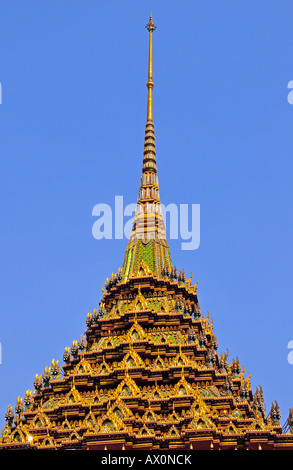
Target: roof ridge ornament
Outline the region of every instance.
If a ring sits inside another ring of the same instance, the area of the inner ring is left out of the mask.
[[[153,32],[157,27],[155,25],[153,21],[152,14],[151,12],[150,14],[149,23],[145,26],[149,32]]]

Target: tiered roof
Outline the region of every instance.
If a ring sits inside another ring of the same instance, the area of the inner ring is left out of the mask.
[[[43,374],[35,376],[34,389],[18,399],[15,409],[9,405],[6,414],[6,424],[0,440],[0,449],[30,448],[35,449],[153,449],[293,449],[292,412],[286,424],[289,432],[283,433],[280,423],[280,411],[276,401],[270,411],[266,409],[262,388],[252,391],[250,380],[238,358],[230,359],[228,352],[219,354],[217,340],[213,330],[213,318],[202,316],[197,293],[197,283],[192,284],[191,278],[187,279],[183,269],[178,272],[172,264],[162,215],[159,210],[160,199],[157,173],[152,100],[152,34],[155,28],[152,17],[147,25],[150,41],[147,118],[141,182],[132,233],[126,251],[123,266],[106,281],[99,307],[86,316],[86,333],[64,350],[62,369],[57,361],[46,367]]]

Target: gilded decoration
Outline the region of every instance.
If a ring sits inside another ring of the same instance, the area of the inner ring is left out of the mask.
[[[134,349],[132,343],[130,346],[130,352],[126,354],[122,361],[119,364],[119,368],[127,369],[141,367],[145,367],[145,363],[144,362],[139,355]]]
[[[187,280],[183,268],[178,272],[172,262],[162,215],[158,209],[160,203],[159,182],[157,171],[155,136],[153,117],[153,88],[152,37],[155,27],[152,16],[147,26],[149,34],[149,49],[147,95],[147,115],[141,177],[136,211],[133,220],[133,228],[126,249],[122,268],[105,281],[98,307],[85,316],[85,332],[78,341],[73,340],[71,347],[65,346],[62,366],[53,358],[51,365],[44,368],[43,374],[32,377],[32,390],[27,390],[24,397],[18,396],[15,406],[8,405],[5,415],[6,423],[0,438],[0,449],[61,449],[104,450],[110,448],[121,450],[159,450],[223,449],[230,445],[237,449],[262,447],[293,449],[293,408],[283,428],[280,423],[281,414],[276,400],[267,413],[263,389],[259,385],[253,394],[250,378],[245,376],[245,369],[237,358],[229,361],[229,351],[219,353],[213,318],[202,316],[198,298],[198,280],[192,285],[193,273]]]
[[[136,396],[140,396],[141,394],[139,387],[136,384],[134,380],[130,378],[127,368],[125,375],[125,378],[121,381],[117,388],[115,392],[115,397],[120,397],[118,396],[125,397]]]

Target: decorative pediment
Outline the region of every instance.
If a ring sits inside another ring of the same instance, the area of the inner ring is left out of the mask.
[[[224,430],[224,433],[227,434],[239,434],[239,429],[238,431],[234,423],[230,420],[230,422],[229,422]]]
[[[44,428],[50,426],[50,424],[51,424],[49,419],[41,409],[39,408],[38,412],[34,418],[32,422],[31,427],[36,428]]]
[[[41,445],[43,447],[50,447],[55,446],[55,442],[54,438],[48,435],[47,436],[42,442]]]
[[[149,400],[160,400],[165,397],[163,390],[157,385],[157,380],[153,389],[147,393],[147,396]]]
[[[127,370],[125,378],[121,381],[116,390],[114,395],[115,397],[119,397],[140,396],[141,394],[140,390],[134,381],[134,380],[129,377],[128,370]]]
[[[130,343],[148,339],[147,338],[147,336],[143,328],[135,321],[131,328],[128,331],[125,338],[126,340],[127,341],[132,342]]]
[[[152,276],[153,276],[153,273],[149,267],[142,258],[141,260],[133,274],[132,273],[131,278],[145,277]]]
[[[118,417],[120,419],[125,419],[133,417],[133,413],[132,412],[123,401],[119,396],[110,409],[110,413],[114,416]]]
[[[66,416],[62,423],[62,429],[66,429],[64,430],[68,429],[71,430],[72,428],[72,427],[67,417],[68,416]]]
[[[129,368],[144,367],[145,365],[144,361],[141,358],[138,353],[134,350],[132,344],[130,347],[130,352],[125,355],[123,359],[119,364],[120,368]],[[138,334],[138,338],[139,340],[139,336]]]
[[[194,392],[193,390],[194,400],[188,412],[188,415],[195,416],[203,416],[207,415],[211,413],[211,411],[202,397],[201,392],[198,386],[198,384]]]
[[[106,338],[105,337],[103,343],[103,347],[110,348],[114,347],[114,345],[113,338],[110,336]]]
[[[7,422],[6,424],[3,430],[2,429],[1,435],[5,441],[6,442],[11,436],[11,432],[12,434],[11,428],[8,424]]]
[[[148,311],[149,310],[149,306],[148,302],[145,298],[141,292],[140,287],[138,290],[138,293],[135,298],[127,307],[127,311],[132,312]]]
[[[104,434],[112,433],[116,431],[116,429],[115,425],[112,420],[111,420],[108,418],[106,418],[102,423],[99,430],[99,433]]]
[[[84,425],[88,427],[92,431],[96,424],[96,420],[95,416],[91,410],[90,411],[87,415],[84,420]]]
[[[152,369],[166,369],[167,367],[166,362],[165,364],[165,360],[163,360],[160,356],[159,354],[156,359],[154,361],[152,365]]]
[[[98,428],[98,432],[102,434],[110,434],[114,432],[119,432],[123,431],[127,429],[123,422],[123,418],[124,418],[123,414],[125,413],[125,409],[122,404],[114,404],[114,406],[110,406],[110,402],[109,401],[106,415],[102,416],[99,421]]]
[[[156,389],[152,391],[151,398],[151,399],[156,400],[161,400],[162,396],[162,395],[159,389],[156,388]]]
[[[21,443],[28,442],[28,437],[29,435],[27,431],[21,427],[18,426],[11,434],[10,437],[10,442]]]
[[[145,423],[142,428],[140,428],[138,435],[140,437],[154,436],[154,431],[150,430],[146,425]]]
[[[185,366],[189,366],[191,362],[189,358],[183,353],[182,354],[181,343],[179,346],[179,352],[173,360],[171,364],[171,365],[176,367],[181,366],[179,367]]]
[[[162,292],[161,295],[163,296],[159,299],[157,299],[156,306],[155,304],[154,309],[159,313],[173,313],[172,301]]]
[[[68,439],[70,441],[74,441],[78,440],[77,441],[81,439],[81,438],[77,432],[75,431],[73,431],[70,435]]]
[[[92,368],[89,362],[82,357],[82,358],[78,364],[74,367],[74,374],[78,375],[83,374],[91,374],[92,372]]]
[[[169,415],[167,421],[170,422],[178,422],[176,423],[180,422],[180,416],[176,413],[174,405],[174,401],[173,404],[173,409],[172,414]]]
[[[187,395],[193,395],[194,393],[194,391],[192,387],[186,380],[183,372],[182,372],[180,381],[174,386],[174,394],[178,396]]]
[[[187,429],[208,429],[215,428],[215,424],[207,417],[202,417],[198,416],[198,417],[193,418],[193,420],[188,424]]]
[[[180,437],[180,434],[178,430],[174,424],[170,429],[167,434],[168,437]]]
[[[74,383],[71,389],[66,396],[65,403],[77,403],[82,401],[82,398],[80,394],[76,388]]]
[[[210,418],[212,414],[211,409],[207,405],[201,396],[201,393],[197,385],[194,395],[194,401],[190,409],[187,413],[188,416],[193,416],[193,420],[189,423],[188,428],[189,429],[214,428],[215,426],[213,422]]]
[[[257,413],[256,414],[255,418],[253,422],[248,429],[256,431],[260,431],[268,429],[268,428],[265,424],[262,417]]]
[[[103,362],[99,365],[97,369],[97,373],[98,375],[103,374],[109,374],[111,371],[111,369],[109,365],[105,360],[105,358],[103,355]]]
[[[158,420],[158,419],[156,415],[153,410],[149,407],[144,414],[142,418],[144,422],[153,423],[157,422]]]

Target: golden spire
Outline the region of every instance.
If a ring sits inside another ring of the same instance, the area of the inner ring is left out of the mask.
[[[152,32],[156,29],[156,25],[155,27],[152,17],[151,13],[150,16],[149,22],[146,26],[150,34],[149,37],[149,53],[148,74],[148,80],[147,84],[148,92],[147,115],[147,121],[152,121],[153,119],[153,111],[152,94],[152,90],[154,86],[154,84],[152,78]]]
[[[145,274],[152,275],[152,274],[158,278],[162,278],[162,268],[166,266],[171,270],[172,264],[168,244],[166,238],[164,218],[161,210],[160,201],[159,186],[157,174],[156,153],[153,114],[152,91],[154,86],[153,79],[152,48],[152,34],[156,27],[153,21],[151,14],[150,19],[146,27],[149,32],[149,56],[147,89],[148,87],[147,118],[145,133],[142,172],[136,211],[133,220],[133,227],[125,254],[123,266],[124,281],[132,277],[137,277],[141,267]]]

